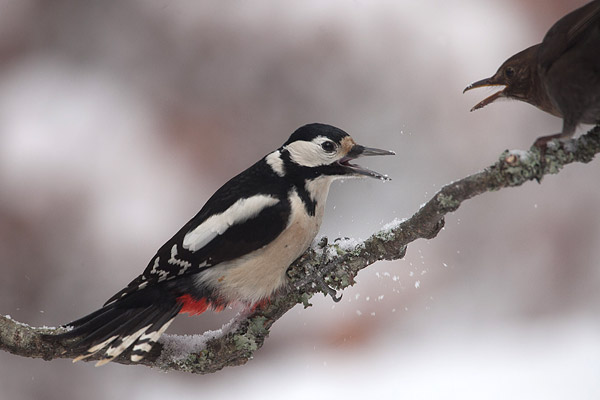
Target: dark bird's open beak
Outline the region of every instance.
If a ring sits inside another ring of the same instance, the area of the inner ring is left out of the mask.
[[[472,89],[483,87],[504,86],[507,85],[496,80],[494,75],[494,77],[483,79],[473,83],[465,88],[463,91],[463,93]],[[505,97],[504,88],[497,92],[486,98],[474,106],[470,111],[474,111],[483,107],[493,102],[499,98]]]
[[[354,145],[345,157],[339,160],[338,164],[348,170],[351,174],[355,174],[368,176],[385,181],[388,180],[392,180],[387,175],[383,175],[379,173],[355,164],[350,163],[350,161],[363,156],[395,155],[395,152],[386,150],[365,147],[360,145]]]

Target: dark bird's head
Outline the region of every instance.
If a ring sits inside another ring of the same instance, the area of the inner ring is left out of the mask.
[[[527,102],[541,108],[541,102],[545,100],[540,98],[543,92],[537,70],[537,52],[540,44],[530,47],[514,55],[508,59],[501,65],[493,76],[473,83],[464,89],[463,93],[469,90],[482,87],[497,86],[504,86],[504,88],[481,101],[472,108],[471,111],[479,109],[491,103],[500,98],[507,98],[519,100]]]
[[[303,126],[295,131],[280,149],[268,155],[266,159],[275,172],[282,176],[289,174],[302,174],[307,180],[322,176],[336,178],[368,176],[383,180],[390,180],[387,176],[350,162],[362,156],[391,155],[396,154],[390,151],[366,147],[356,144],[352,137],[342,130],[329,125],[316,123]]]

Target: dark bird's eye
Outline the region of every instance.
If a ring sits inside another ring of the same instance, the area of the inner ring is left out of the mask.
[[[507,67],[505,71],[505,76],[508,78],[512,78],[514,76],[515,72],[514,68],[510,67]]]
[[[321,147],[327,152],[332,152],[335,150],[335,146],[333,142],[329,141],[328,141],[321,143]]]

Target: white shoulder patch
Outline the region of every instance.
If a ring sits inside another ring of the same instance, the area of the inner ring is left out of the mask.
[[[280,156],[281,156],[281,152],[278,150],[267,155],[265,159],[267,163],[273,170],[278,176],[283,177],[285,174],[283,161]]]
[[[188,250],[193,251],[197,251],[213,240],[216,236],[224,233],[230,226],[241,223],[256,216],[264,209],[279,203],[278,199],[269,195],[256,195],[248,198],[238,200],[224,212],[210,217],[200,225],[185,235],[183,242],[183,247]]]

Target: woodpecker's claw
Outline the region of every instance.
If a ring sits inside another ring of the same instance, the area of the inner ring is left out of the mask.
[[[320,286],[320,288],[325,294],[325,295],[329,294],[332,298],[335,303],[339,302],[342,298],[343,294],[340,294],[338,298],[337,293],[337,291],[331,287],[324,281],[323,277],[319,274],[316,279]]]
[[[330,288],[331,289],[333,293],[330,293],[330,297],[331,296],[333,301],[336,303],[340,302],[343,296],[343,294],[340,294],[339,297],[335,297],[335,296],[337,293],[334,289]]]

